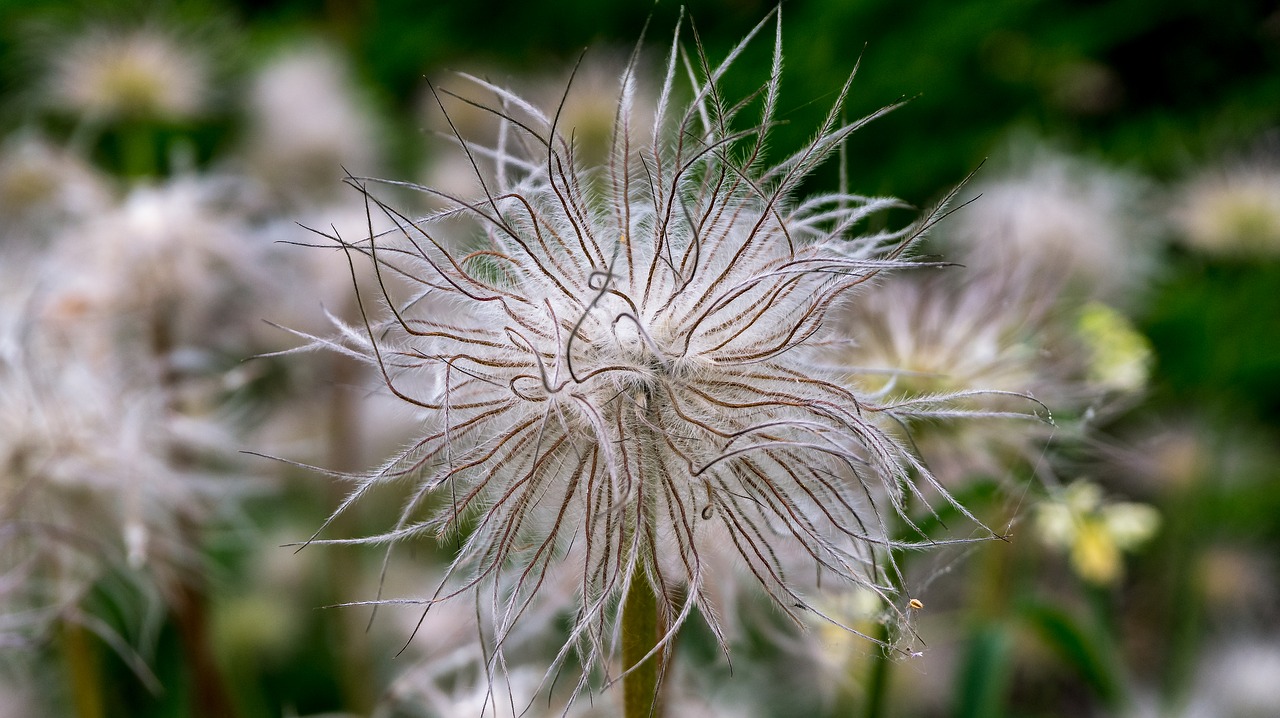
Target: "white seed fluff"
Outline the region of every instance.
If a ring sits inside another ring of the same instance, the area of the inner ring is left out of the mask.
[[[937,215],[903,230],[859,236],[864,218],[899,202],[838,192],[799,198],[797,188],[855,129],[888,109],[849,124],[839,120],[849,82],[810,144],[780,160],[766,160],[766,136],[775,119],[782,59],[779,22],[771,75],[758,94],[738,104],[725,98],[720,80],[764,21],[717,66],[673,42],[654,115],[642,121],[633,111],[635,57],[622,76],[609,160],[600,168],[578,166],[572,129],[505,88],[467,76],[488,101],[468,101],[501,119],[503,130],[490,148],[455,137],[483,188],[468,198],[418,186],[448,209],[412,221],[371,194],[367,180],[350,180],[400,228],[359,242],[330,237],[349,253],[373,260],[386,316],[312,343],[357,357],[376,367],[391,392],[422,410],[419,438],[379,469],[361,477],[338,513],[382,485],[400,482],[411,487],[395,527],[378,536],[330,541],[396,544],[426,534],[461,543],[456,559],[429,604],[470,593],[494,619],[487,640],[500,653],[504,639],[534,601],[571,594],[572,631],[552,670],[575,649],[584,669],[579,689],[616,654],[622,603],[632,581],[645,577],[656,590],[668,641],[695,608],[723,642],[717,587],[733,573],[748,575],[791,617],[820,610],[807,596],[819,574],[825,587],[862,586],[887,594],[900,580],[886,549],[896,546],[888,526],[906,519],[903,499],[934,479],[885,425],[885,411],[823,367],[821,347],[832,338],[828,316],[880,271],[911,265],[904,252]],[[677,76],[689,77],[691,100],[681,110],[675,103]],[[739,115],[762,110],[757,123],[738,129]]]

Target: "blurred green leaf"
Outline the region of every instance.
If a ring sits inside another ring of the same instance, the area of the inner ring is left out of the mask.
[[[971,638],[957,686],[956,718],[997,718],[1005,713],[1003,707],[1007,690],[1014,674],[1010,664],[1012,637],[1008,628],[1000,624],[988,624],[979,628]]]
[[[1021,607],[1021,617],[1038,636],[1069,666],[1107,703],[1113,705],[1118,703],[1122,694],[1121,677],[1116,665],[1117,656],[1110,655],[1107,645],[1100,641],[1097,632],[1085,626],[1072,614],[1060,608],[1039,602],[1032,602]]]
[[[1280,418],[1280,341],[1276,341],[1277,319],[1280,315],[1280,263],[1216,262],[1191,262],[1163,284],[1144,327],[1156,350],[1163,393],[1158,399],[1182,410],[1194,402],[1237,417],[1252,416],[1274,422]]]

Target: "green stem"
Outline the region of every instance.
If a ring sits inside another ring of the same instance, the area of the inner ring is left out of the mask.
[[[888,648],[880,645],[878,650],[872,655],[868,679],[866,696],[865,713],[866,718],[882,718],[885,710],[891,662]],[[873,638],[883,642],[887,641],[889,636],[888,627],[884,622],[877,622]]]
[[[121,129],[122,159],[124,174],[131,178],[141,178],[152,177],[158,174],[158,164],[155,147],[155,139],[150,127],[138,121],[133,121]]]
[[[623,678],[624,718],[655,718],[660,715],[658,697],[661,655],[656,655],[641,663],[661,638],[657,596],[647,577],[638,568],[625,599],[622,622],[622,660],[624,669],[635,668]]]
[[[178,587],[179,596],[173,608],[174,620],[181,635],[184,658],[191,683],[189,715],[199,718],[226,718],[238,715],[216,659],[211,639],[208,598],[202,587],[186,583]]]
[[[212,640],[208,584],[203,574],[194,574],[169,587],[174,597],[170,610],[172,618],[181,636],[183,656],[191,684],[189,715],[199,718],[225,718],[237,715],[231,695],[218,664]],[[178,392],[180,378],[175,371],[170,356],[175,345],[173,319],[158,312],[151,321],[151,351],[160,369],[158,382],[167,395],[168,409],[177,416],[183,411]],[[178,530],[187,545],[199,547],[202,543],[201,526],[189,517],[179,517]],[[195,465],[196,457],[182,447],[171,444],[168,448],[168,460],[175,467],[189,467]]]
[[[1162,624],[1166,627],[1162,666],[1163,707],[1172,714],[1178,712],[1187,700],[1197,659],[1201,656],[1201,593],[1194,584],[1194,567],[1202,535],[1196,519],[1206,497],[1203,491],[1188,487],[1174,496],[1163,512],[1168,519],[1164,540],[1165,550],[1161,552],[1161,576],[1163,593],[1169,598],[1162,607],[1164,614]]]
[[[342,649],[338,655],[341,694],[347,711],[357,714],[371,714],[377,704],[375,666],[369,641],[368,614],[353,610],[329,611],[327,617],[333,621]],[[355,418],[359,409],[353,402],[349,387],[360,383],[360,365],[349,357],[335,356],[331,361],[328,417],[329,453],[328,465],[335,470],[358,472],[362,463],[357,449],[361,428]],[[336,605],[355,601],[360,598],[353,593],[354,582],[342,580],[361,571],[357,546],[334,545],[326,548],[329,576],[329,602]],[[360,531],[357,512],[348,510],[340,514],[333,520],[332,529],[336,535],[358,535]],[[336,481],[330,484],[332,505],[338,505],[346,496],[347,487]]]
[[[634,572],[622,608],[622,669],[629,672],[623,677],[624,718],[661,718],[663,713],[660,691],[667,650],[659,650],[646,659],[649,653],[659,644],[666,632],[660,605],[661,580],[655,587],[645,570],[645,560],[641,558],[634,567]],[[653,515],[651,501],[637,501],[633,530],[645,548],[637,552],[637,557],[652,556]],[[651,392],[646,390],[642,396],[650,426],[658,426],[660,422],[656,402]],[[655,435],[650,446],[660,446],[659,440]]]
[[[90,636],[84,626],[64,620],[61,629],[61,646],[74,706],[74,715],[78,718],[105,718],[105,710],[98,667],[98,657]]]
[[[1129,701],[1125,687],[1131,683],[1125,679],[1126,669],[1122,661],[1123,647],[1117,639],[1120,634],[1109,589],[1097,586],[1086,587],[1088,601],[1093,614],[1089,630],[1097,644],[1101,674],[1110,678],[1103,696],[1115,714],[1126,713]]]

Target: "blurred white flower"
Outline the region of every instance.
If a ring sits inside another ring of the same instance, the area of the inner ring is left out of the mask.
[[[290,199],[328,195],[338,186],[343,166],[352,172],[368,173],[376,169],[379,151],[375,123],[367,101],[360,96],[343,57],[326,45],[310,44],[292,48],[276,55],[255,76],[249,97],[249,132],[245,149],[247,163],[254,174]]]
[[[895,276],[847,307],[840,317],[841,342],[833,344],[828,361],[843,374],[845,382],[891,406],[916,407],[918,420],[895,430],[910,430],[910,438],[933,471],[943,482],[954,482],[977,473],[1003,477],[1014,464],[1031,462],[1042,453],[1051,425],[1042,420],[1009,422],[1009,418],[1048,419],[1050,410],[1078,409],[1088,395],[1079,379],[1078,352],[1063,340],[1045,299],[1002,276],[977,276],[964,283],[954,283],[956,269],[943,274]],[[964,416],[967,421],[939,426],[939,420]]]
[[[199,554],[187,526],[198,525],[230,494],[228,486],[177,456],[200,457],[230,445],[221,428],[205,420],[174,414],[164,393],[93,365],[34,335],[39,326],[13,321],[4,328],[5,341],[0,342],[0,527],[0,548],[6,587],[0,591],[1,615],[15,624],[6,628],[36,632],[79,601],[84,591],[103,574],[125,569],[139,584],[155,588],[162,596],[184,582],[198,566]]]
[[[84,321],[99,324],[94,333],[117,344],[135,344],[143,353],[164,356],[183,347],[244,349],[258,318],[246,314],[273,285],[268,267],[263,261],[263,247],[240,218],[234,199],[228,196],[229,184],[211,176],[182,176],[157,186],[136,186],[117,206],[80,224],[65,227],[50,258],[54,280],[47,319],[71,331],[79,331]]]
[[[1155,240],[1161,227],[1148,207],[1146,183],[1138,176],[1023,140],[1011,147],[1006,170],[985,170],[968,191],[979,198],[955,214],[947,236],[957,251],[953,258],[980,273],[1025,274],[1024,286],[1033,287],[1039,296],[1051,296],[1065,287],[1081,295],[1116,302],[1139,296],[1154,263]]]
[[[0,146],[0,243],[6,244],[6,251],[13,249],[12,245],[23,241],[31,243],[46,239],[60,222],[79,219],[104,210],[111,202],[111,188],[106,178],[85,161],[66,150],[56,146],[32,132],[20,132],[10,135]]]
[[[59,106],[93,119],[144,119],[178,120],[196,116],[203,110],[209,93],[208,61],[197,46],[154,24],[128,28],[97,27],[88,29],[52,54],[52,75],[48,81],[52,101]]]
[[[1251,631],[1222,640],[1197,652],[1199,662],[1190,681],[1176,687],[1178,694],[1173,705],[1158,691],[1145,686],[1135,692],[1138,697],[1124,714],[1128,718],[1274,718],[1280,705],[1280,654],[1280,636]]]
[[[1253,256],[1275,256],[1280,253],[1280,168],[1257,162],[1204,171],[1186,183],[1178,194],[1172,213],[1181,237],[1186,244],[1197,250],[1213,254]]]
[[[615,678],[624,614],[651,587],[661,624],[654,651],[663,650],[695,608],[725,646],[719,609],[710,593],[728,567],[710,555],[722,551],[793,621],[819,611],[802,576],[823,576],[822,588],[863,587],[884,595],[900,577],[886,547],[931,545],[893,541],[887,524],[923,486],[950,500],[925,467],[882,424],[884,415],[934,414],[946,397],[934,397],[929,407],[880,405],[869,394],[845,387],[821,362],[832,313],[880,272],[912,264],[903,253],[935,215],[906,230],[859,236],[856,229],[868,215],[899,203],[840,192],[796,199],[801,182],[866,120],[839,122],[846,85],[815,139],[792,156],[766,161],[765,140],[776,108],[781,68],[781,26],[771,76],[759,92],[763,114],[757,124],[734,130],[737,109],[726,105],[720,79],[762,23],[721,65],[693,70],[690,105],[673,105],[681,53],[674,43],[653,116],[642,124],[635,116],[635,67],[624,72],[607,165],[585,168],[575,160],[568,127],[515,93],[472,77],[503,123],[493,147],[458,141],[474,163],[483,192],[465,198],[422,187],[448,208],[415,221],[380,203],[362,179],[350,182],[399,225],[399,232],[335,244],[373,260],[389,316],[312,343],[361,359],[380,372],[389,391],[422,411],[419,438],[379,469],[362,476],[335,516],[380,486],[407,483],[409,495],[394,528],[379,536],[331,541],[393,544],[426,534],[461,541],[461,549],[430,603],[472,593],[486,607],[491,665],[502,665],[505,638],[546,598],[546,586],[572,586],[572,600],[551,594],[572,616],[571,634],[540,681],[547,681],[576,649],[583,669],[574,693],[584,690],[596,668]],[[387,289],[390,276],[409,281],[412,292]]]
[[[1280,636],[1251,634],[1206,651],[1198,668],[1190,697],[1183,713],[1184,718],[1270,718],[1275,716],[1280,700]]]

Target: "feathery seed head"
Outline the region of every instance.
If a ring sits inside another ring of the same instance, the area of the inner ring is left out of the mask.
[[[1082,157],[1069,155],[1041,145],[1023,141],[1010,148],[1008,165],[1002,174],[974,183],[970,192],[982,198],[957,215],[953,230],[947,234],[958,260],[976,271],[1003,275],[1027,274],[1026,286],[1036,287],[1037,295],[1048,296],[1065,287],[1080,296],[1116,301],[1133,297],[1152,268],[1155,242],[1160,226],[1145,209],[1149,191],[1140,177]]]
[[[1261,257],[1275,256],[1280,250],[1280,173],[1273,158],[1270,163],[1256,162],[1203,172],[1185,185],[1173,212],[1173,218],[1185,243],[1194,249],[1213,254]]]
[[[58,297],[53,307],[77,307],[79,312],[63,312],[61,319],[73,322],[77,313],[95,325],[112,327],[124,342],[147,345],[146,334],[161,329],[169,336],[161,353],[186,345],[244,347],[249,323],[227,320],[256,296],[261,296],[270,285],[262,260],[265,254],[256,244],[236,206],[238,200],[228,196],[229,185],[214,178],[187,176],[170,179],[162,185],[136,187],[116,205],[76,226],[63,228],[52,254]],[[109,339],[111,332],[94,329],[94,335]]]
[[[24,323],[10,322],[0,328],[0,491],[0,571],[7,579],[0,593],[0,640],[11,631],[17,635],[37,634],[81,599],[85,590],[102,575],[125,569],[130,580],[164,594],[191,576],[200,555],[184,525],[205,520],[228,489],[199,470],[173,460],[172,451],[195,456],[207,455],[222,432],[205,420],[177,415],[168,409],[164,395],[154,387],[128,381],[81,357],[70,362],[65,351]]]
[[[361,102],[344,60],[337,52],[322,45],[293,47],[273,58],[255,77],[250,97],[250,129],[245,156],[254,173],[278,191],[293,195],[323,196],[332,190],[335,168],[342,166],[364,170],[373,168],[378,154],[376,129],[372,116]]]
[[[975,276],[956,282],[959,270],[953,269],[941,275],[896,277],[850,304],[839,319],[844,342],[834,345],[828,359],[851,386],[896,408],[892,417],[909,421],[890,429],[902,433],[910,429],[910,438],[937,476],[950,485],[971,474],[1007,475],[1011,465],[1033,460],[1041,453],[1047,436],[1044,422],[1008,422],[1011,417],[1035,418],[1037,413],[1048,419],[1047,405],[1056,409],[1076,408],[1094,395],[1082,386],[1079,352],[1064,344],[1049,303],[1017,281],[1026,275]]]
[[[858,235],[861,220],[898,202],[840,192],[799,198],[796,188],[868,118],[845,124],[838,119],[848,83],[811,143],[781,160],[767,158],[766,139],[776,111],[782,60],[779,23],[771,75],[751,102],[725,98],[720,80],[765,21],[718,66],[673,42],[653,116],[639,121],[634,112],[635,57],[623,72],[607,164],[585,168],[557,109],[544,111],[507,89],[467,76],[490,100],[465,100],[499,118],[502,126],[492,147],[456,138],[482,190],[468,198],[421,186],[447,208],[413,220],[374,197],[365,179],[349,181],[398,224],[397,231],[358,241],[330,237],[349,252],[373,260],[389,316],[313,342],[363,359],[380,371],[388,390],[422,410],[420,436],[404,451],[359,481],[338,513],[380,485],[410,483],[404,510],[391,531],[355,541],[393,543],[426,534],[462,540],[459,555],[429,604],[475,590],[490,603],[496,649],[549,586],[567,585],[574,593],[572,634],[555,663],[576,647],[585,667],[578,690],[617,648],[622,601],[633,581],[654,585],[669,640],[696,607],[723,643],[722,609],[710,588],[731,572],[747,575],[793,620],[819,609],[807,597],[817,575],[829,586],[862,586],[883,595],[900,579],[885,549],[893,545],[888,526],[932,475],[873,416],[888,411],[823,367],[820,348],[831,333],[827,317],[879,272],[912,264],[903,253],[935,216],[905,230]],[[676,105],[677,76],[691,79],[689,104]],[[742,127],[741,116],[757,105],[763,115]]]
[[[55,57],[51,82],[52,99],[63,107],[96,119],[184,119],[197,115],[203,108],[208,90],[206,59],[168,32],[155,26],[128,30],[92,29],[74,40]]]

